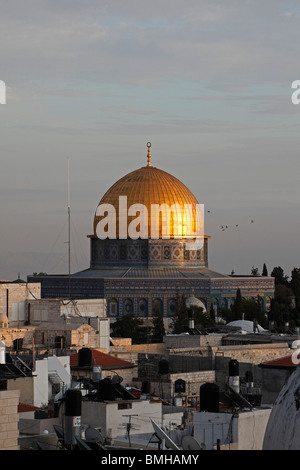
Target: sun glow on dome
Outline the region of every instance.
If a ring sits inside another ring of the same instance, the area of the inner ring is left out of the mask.
[[[99,206],[110,205],[114,207],[115,211],[116,234],[115,238],[127,238],[131,223],[136,218],[136,214],[139,213],[137,204],[144,206],[147,219],[148,232],[147,237],[151,238],[151,233],[157,233],[156,238],[163,238],[168,224],[169,238],[195,238],[195,233],[199,233],[199,222],[201,219],[197,210],[199,204],[197,200],[190,190],[178,179],[170,174],[151,165],[150,143],[148,142],[147,166],[141,168],[131,172],[120,179],[114,184],[110,188],[103,196],[98,206],[94,219],[94,233],[91,237],[97,237],[97,227],[99,223],[104,217],[104,213],[100,216]],[[159,212],[159,224],[158,228],[154,226],[153,210],[154,206]],[[134,214],[127,211],[131,206],[137,209]],[[126,200],[126,207],[120,205],[120,201]],[[119,227],[123,227],[122,234]]]

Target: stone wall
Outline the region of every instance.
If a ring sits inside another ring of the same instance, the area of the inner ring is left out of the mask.
[[[134,377],[133,382],[134,386],[141,388],[144,381],[148,381],[150,384],[150,394],[154,394],[159,396],[164,399],[172,401],[175,395],[175,381],[182,378],[186,383],[186,391],[181,395],[199,395],[200,391],[200,386],[207,382],[215,382],[215,371],[211,370],[204,371],[200,371],[181,373],[168,374],[160,377],[157,376],[153,377]]]
[[[97,348],[99,345],[99,336],[96,332],[94,328],[87,324],[84,324],[75,330],[71,330],[71,344],[74,345],[82,347],[88,347]]]
[[[291,351],[287,343],[272,343],[268,344],[256,344],[229,346],[220,346],[217,348],[213,348],[213,355],[221,355],[225,357],[229,357],[236,360],[240,362],[244,362],[256,364],[259,364],[263,362],[290,355]]]
[[[8,318],[9,326],[24,324],[27,319],[27,312],[25,302],[28,299],[40,298],[41,294],[41,287],[40,283],[23,283],[5,282],[1,281],[0,284],[0,313],[5,314]]]
[[[94,321],[95,326],[97,324],[98,318],[106,318],[106,301],[103,299],[80,299],[75,301],[71,301],[55,299],[44,299],[40,300],[31,300],[26,302],[26,306],[27,310],[30,310],[30,325],[39,325],[43,323],[53,324],[54,323],[59,326],[63,327],[66,323],[66,317],[76,319],[80,322]]]
[[[101,379],[108,377],[114,378],[116,375],[120,376],[123,380],[121,381],[123,387],[127,385],[132,386],[133,382],[133,378],[136,374],[136,367],[127,367],[129,368],[124,368],[106,369],[102,368],[101,373]],[[79,368],[71,368],[72,379],[77,380],[80,378],[84,378],[93,379],[93,373],[92,369],[88,368],[83,369]]]
[[[35,328],[33,327],[25,327],[23,328],[1,328],[0,331],[0,336],[1,340],[5,343],[6,347],[13,347],[14,340],[18,339],[23,338],[23,347],[28,347],[26,346],[32,347],[32,343],[34,336]]]
[[[131,338],[129,343],[126,342],[126,338],[124,342],[112,338],[112,342],[113,346],[110,347],[110,351],[114,353],[125,352],[139,353],[140,352],[154,354],[162,354],[167,352],[166,347],[164,343],[158,343],[136,344],[131,344]]]
[[[67,328],[59,328],[59,324],[55,329],[54,326],[56,325],[52,325],[52,328],[47,328],[47,326],[37,328],[35,332],[35,342],[40,345],[43,344],[50,348],[55,348],[55,339],[58,337],[63,337],[67,348],[74,347],[72,348],[90,347],[97,348],[99,345],[99,335],[95,329],[91,326],[87,324],[82,324],[75,329]],[[65,348],[63,340],[62,349]]]
[[[34,403],[34,377],[19,377],[15,378],[7,379],[7,392],[14,393],[18,391],[19,395],[19,401],[24,404],[33,405]]]
[[[19,450],[18,440],[19,434],[18,425],[19,417],[18,413],[19,395],[19,391],[0,391],[0,450]]]
[[[182,349],[206,348],[215,347],[221,345],[223,336],[225,336],[221,334],[201,335],[191,335],[185,334],[177,335],[168,335],[164,338],[164,342],[168,350],[172,351]]]

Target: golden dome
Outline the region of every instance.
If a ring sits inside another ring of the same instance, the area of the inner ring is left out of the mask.
[[[148,236],[143,238],[185,238],[192,237],[196,230],[197,225],[196,208],[198,202],[191,192],[180,180],[166,172],[155,167],[151,166],[150,142],[148,145],[148,165],[131,172],[120,179],[114,184],[110,188],[103,196],[98,206],[105,204],[110,204],[115,208],[116,214],[116,238],[128,238],[120,235],[119,224],[125,220],[122,211],[119,215],[119,196],[127,196],[127,209],[134,204],[143,204],[147,210],[146,216],[148,219]],[[153,236],[153,204],[161,208],[161,212],[159,222],[159,233],[157,237]],[[128,230],[130,222],[137,218],[140,213],[135,211],[131,214],[127,211],[125,224]],[[94,235],[91,237],[97,237],[97,226],[100,220],[104,219],[104,214],[99,216],[96,211],[94,222]],[[168,228],[170,237],[164,236],[165,232],[167,216],[171,222]],[[171,212],[167,212],[167,207],[172,208]]]

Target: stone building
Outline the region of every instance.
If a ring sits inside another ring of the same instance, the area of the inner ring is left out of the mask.
[[[10,327],[23,325],[27,323],[28,321],[27,313],[25,304],[27,300],[41,299],[41,285],[36,282],[32,283],[23,281],[19,278],[14,281],[0,281],[0,319],[1,317],[0,327],[5,327],[10,326]]]
[[[106,303],[105,299],[82,299],[70,301],[65,301],[61,299],[35,299],[26,301],[26,309],[29,313],[28,314],[30,325],[35,328],[35,340],[37,344],[43,344],[50,348],[77,348],[85,346],[99,348],[108,352],[110,347],[109,340],[109,320],[106,315]]]

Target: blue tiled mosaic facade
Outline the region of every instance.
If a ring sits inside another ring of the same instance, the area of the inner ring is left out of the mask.
[[[154,305],[158,304],[165,317],[170,317],[174,311],[174,307],[178,293],[199,298],[209,310],[212,303],[218,307],[229,307],[234,301],[237,289],[240,288],[243,297],[257,299],[258,294],[261,298],[263,307],[266,309],[274,294],[274,279],[267,277],[236,277],[226,276],[212,271],[205,267],[200,268],[174,267],[141,268],[132,266],[131,268],[116,268],[88,269],[71,276],[71,295],[72,299],[89,298],[106,298],[107,302],[108,316],[114,318],[130,312],[142,317],[152,316]],[[69,298],[69,276],[50,276],[34,276],[29,278],[30,282],[41,282],[42,298]]]

